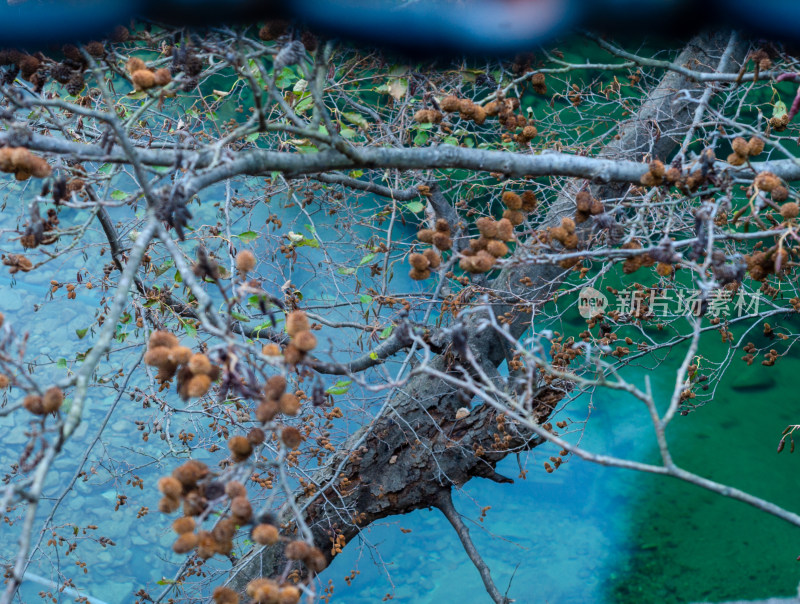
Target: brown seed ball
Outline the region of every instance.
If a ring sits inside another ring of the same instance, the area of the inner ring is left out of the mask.
[[[172,80],[171,74],[169,69],[165,68],[158,68],[154,73],[154,85],[161,87],[168,85]]]
[[[664,277],[668,277],[672,275],[674,271],[673,265],[666,263],[658,263],[656,267],[656,271],[660,276]]]
[[[475,252],[482,250],[485,250],[488,244],[491,239],[488,239],[484,237],[481,237],[476,240],[476,239],[469,240],[470,249]]]
[[[421,270],[413,268],[409,272],[409,276],[412,280],[419,281],[428,279],[431,275],[431,271],[428,269]]]
[[[786,219],[796,218],[800,212],[800,206],[795,202],[790,202],[782,205],[780,211],[781,216]]]
[[[505,243],[498,240],[491,240],[487,245],[486,251],[496,258],[500,258],[505,256],[509,252],[509,248]]]
[[[257,604],[279,604],[280,588],[276,582],[268,579],[260,578],[252,581],[248,584],[246,592],[253,600]]]
[[[732,148],[734,153],[745,156],[749,154],[748,151],[748,143],[745,139],[740,137],[736,137],[732,142]]]
[[[267,381],[264,390],[265,397],[273,399],[277,399],[286,391],[287,382],[284,376],[280,375],[272,375]]]
[[[140,90],[146,90],[155,86],[155,76],[153,72],[148,69],[141,69],[136,71],[132,74],[131,78],[136,88]]]
[[[180,506],[180,500],[175,498],[167,497],[165,496],[160,499],[159,504],[159,511],[163,513],[168,514],[175,512]]]
[[[192,356],[192,352],[190,348],[183,346],[177,346],[169,350],[168,358],[171,363],[180,365],[188,363]]]
[[[6,389],[10,385],[10,381],[9,377],[4,374],[0,374],[0,389]]]
[[[286,545],[285,552],[284,551],[286,557],[291,560],[302,560],[310,554],[312,547],[304,541],[299,540],[295,540]]]
[[[522,200],[520,196],[515,193],[509,191],[505,191],[502,196],[502,201],[506,207],[512,210],[517,210],[521,209],[522,205]]]
[[[183,532],[173,544],[172,548],[175,553],[180,554],[185,554],[193,550],[198,544],[198,536],[192,532]]]
[[[211,386],[211,378],[207,375],[199,374],[194,376],[186,382],[184,391],[187,398],[198,398],[204,396],[209,390]]]
[[[23,405],[25,409],[32,413],[36,415],[45,415],[43,407],[42,397],[38,395],[26,395],[23,400]]]
[[[592,197],[589,192],[584,190],[579,192],[576,196],[575,200],[577,210],[583,212],[589,212],[591,205],[592,201]]]
[[[498,223],[498,239],[505,241],[513,241],[515,237],[514,236],[514,226],[508,218],[502,218]]]
[[[315,573],[319,573],[327,567],[328,563],[327,559],[321,550],[315,547],[304,560],[304,562],[310,571]]]
[[[192,459],[177,467],[173,470],[172,475],[175,478],[183,485],[185,491],[195,487],[197,481],[207,476],[209,471],[206,464],[197,460]]]
[[[252,507],[246,496],[239,496],[231,499],[231,513],[238,518],[246,522],[252,517]]]
[[[232,499],[241,496],[246,496],[247,492],[244,486],[241,482],[234,480],[230,480],[225,486],[225,491],[226,495]]]
[[[783,185],[779,185],[772,190],[771,195],[772,200],[776,202],[782,202],[787,200],[789,196],[789,192],[787,188]]]
[[[247,437],[248,440],[254,447],[259,445],[265,441],[266,435],[264,431],[260,428],[255,427],[257,428],[253,428],[248,432]]]
[[[729,164],[733,166],[739,166],[744,164],[747,158],[743,155],[732,153],[725,159]]]
[[[158,479],[157,486],[158,490],[165,496],[176,499],[180,497],[183,491],[183,485],[178,479],[172,476],[166,476]]]
[[[185,516],[175,520],[172,524],[172,528],[175,533],[180,534],[189,533],[194,531],[195,527],[195,522],[194,518]]]
[[[267,423],[280,413],[280,409],[277,401],[273,399],[266,399],[259,404],[255,411],[255,415],[257,420],[263,423]]]
[[[232,518],[226,518],[219,521],[212,530],[212,536],[221,544],[229,542],[233,539],[236,531],[236,524]]]
[[[459,111],[461,104],[460,100],[456,96],[452,95],[448,95],[440,101],[440,106],[443,111],[450,112]]]
[[[110,38],[113,42],[120,43],[128,41],[130,37],[129,30],[125,27],[121,25],[115,27],[110,36]]]
[[[131,57],[126,64],[126,68],[129,73],[132,74],[138,71],[147,69],[146,65],[143,60],[137,57]]]
[[[484,273],[490,271],[495,262],[496,258],[487,252],[482,250],[475,255],[472,259],[473,272],[478,273]]]
[[[87,52],[94,57],[102,57],[104,54],[104,47],[102,43],[98,41],[92,41],[87,43],[85,47]]]
[[[213,590],[212,597],[215,604],[239,604],[240,600],[239,594],[227,587],[223,586],[218,586]]]
[[[233,436],[228,441],[228,447],[235,459],[239,461],[243,460],[250,456],[252,452],[252,445],[245,436]]]
[[[570,234],[561,226],[557,227],[554,227],[549,230],[550,239],[563,243]]]
[[[281,352],[280,348],[277,344],[273,343],[267,343],[262,348],[262,354],[266,356],[280,356]]]
[[[476,225],[482,237],[489,239],[496,238],[498,234],[497,229],[498,229],[497,222],[493,219],[489,217],[483,217],[476,220]]]
[[[256,264],[256,259],[254,254],[249,250],[241,250],[236,256],[235,260],[237,269],[240,273],[245,274],[253,270]]]
[[[280,588],[278,599],[278,604],[296,604],[300,601],[301,593],[297,586],[289,585]]]
[[[150,349],[162,346],[169,348],[172,348],[179,345],[179,340],[175,335],[169,332],[161,330],[157,330],[152,332],[148,342],[148,348]]]
[[[764,147],[764,141],[756,136],[750,138],[748,142],[746,151],[749,156],[754,156],[758,155],[763,151]]]
[[[442,259],[440,254],[436,250],[432,249],[427,249],[423,252],[423,256],[428,260],[430,268],[435,269],[439,267]]]
[[[291,416],[296,416],[299,412],[301,407],[301,403],[298,397],[292,393],[284,393],[279,400],[279,408],[281,413]]]
[[[197,492],[190,492],[184,497],[183,514],[186,516],[199,516],[207,507],[207,500]]]
[[[288,449],[297,449],[301,444],[303,439],[300,431],[293,427],[284,427],[281,432],[281,439]]]
[[[521,194],[522,202],[522,208],[521,208],[523,212],[531,212],[535,210],[538,204],[538,200],[534,192],[530,191],[526,191]]]
[[[210,375],[212,368],[211,363],[207,356],[201,353],[195,353],[190,359],[188,363],[188,367],[191,372],[196,375],[200,374],[205,375]]]
[[[202,559],[207,559],[212,557],[218,550],[218,543],[210,531],[200,531],[198,534],[197,556]]]
[[[422,271],[428,268],[430,264],[429,260],[422,254],[418,253],[414,253],[409,256],[409,261],[412,267],[418,270]]]
[[[666,169],[663,163],[659,160],[653,160],[649,165],[649,170],[652,175],[657,179],[661,179],[664,177]]]
[[[563,217],[561,221],[561,226],[565,229],[567,233],[573,233],[575,230],[575,222],[571,218],[567,217]]]
[[[168,367],[175,364],[170,358],[170,349],[164,346],[157,346],[149,349],[144,356],[144,363],[150,366],[161,367]]]
[[[496,116],[500,112],[501,106],[497,101],[491,101],[485,105],[484,109],[487,116]]]
[[[289,312],[286,317],[285,328],[287,333],[291,336],[293,336],[302,331],[309,331],[310,325],[306,313],[299,310]]]
[[[446,251],[452,248],[452,240],[448,233],[442,232],[436,232],[433,237],[433,243],[435,247],[442,251]]]
[[[305,353],[309,352],[317,346],[317,339],[311,331],[307,330],[297,333],[292,339],[292,343],[295,348]]]
[[[425,243],[432,244],[434,235],[435,232],[431,229],[420,229],[417,234],[417,238],[420,242]]]
[[[763,171],[757,175],[754,181],[754,186],[763,191],[769,192],[781,185],[781,181],[774,173],[767,171]]]
[[[563,244],[565,248],[570,249],[574,249],[578,247],[579,240],[576,234],[571,233],[564,239]]]
[[[462,257],[459,262],[459,268],[464,271],[470,273],[474,272],[474,266],[472,257]]]
[[[447,220],[443,218],[438,218],[435,224],[436,231],[449,234],[451,229],[449,224]]]
[[[524,214],[521,212],[516,210],[506,209],[503,214],[503,218],[508,219],[512,225],[516,226],[521,225],[524,221]]]
[[[64,399],[64,393],[59,387],[53,386],[46,391],[42,399],[42,407],[45,414],[54,412],[60,409]]]
[[[268,524],[259,524],[253,529],[251,537],[253,541],[261,545],[275,545],[279,540],[279,531],[275,526]]]
[[[529,141],[536,137],[538,133],[537,127],[530,125],[523,127],[522,138]]]
[[[0,326],[1,328],[4,322],[4,315],[1,311],[0,314]]]
[[[590,214],[595,215],[601,214],[605,212],[604,204],[598,199],[593,199],[591,205],[590,210]]]

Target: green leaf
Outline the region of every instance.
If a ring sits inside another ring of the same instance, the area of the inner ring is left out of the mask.
[[[780,118],[788,112],[786,104],[782,101],[778,100],[773,106],[773,118]]]
[[[355,179],[362,177],[364,174],[363,170],[351,170],[348,175],[352,178],[357,178]]]
[[[385,339],[389,337],[391,334],[393,330],[393,326],[388,326],[384,330],[383,329],[379,335],[381,339]]]
[[[185,331],[190,337],[195,338],[196,338],[197,334],[197,331],[193,324],[186,322],[182,324]]]
[[[364,294],[359,297],[361,303],[365,304],[369,304],[373,301],[373,297],[369,295],[365,294]]]
[[[357,134],[355,130],[346,126],[342,126],[339,133],[344,139],[349,140],[353,139]]]
[[[456,145],[457,146],[459,144],[457,139],[455,137],[449,136],[444,139],[444,144],[452,145]]]
[[[155,268],[156,276],[161,276],[174,265],[174,262],[171,258],[159,266]]]
[[[369,358],[373,360],[378,360],[378,354],[375,352],[373,351],[369,353]]]
[[[429,136],[427,132],[422,131],[417,133],[413,140],[414,145],[419,146],[423,146],[427,143]]]
[[[75,332],[79,339],[83,339],[88,331],[88,328],[84,328],[82,329],[76,329]],[[59,362],[63,359],[60,359],[59,361]]]
[[[254,142],[259,138],[260,134],[259,132],[254,132],[244,138],[248,142]]]
[[[359,114],[354,112],[343,112],[342,115],[345,119],[363,129],[368,129],[368,124],[366,118]]]
[[[375,254],[373,253],[369,253],[362,258],[359,263],[359,266],[362,266],[370,262],[375,258]]]
[[[347,267],[339,267],[336,272],[341,275],[350,275],[355,274],[356,270],[355,268]]]
[[[339,395],[347,393],[349,391],[352,380],[339,380],[333,386],[329,387],[326,391],[327,394]]]
[[[67,367],[67,362],[65,358],[59,358],[56,364],[57,368],[64,369],[68,368]]]
[[[315,239],[312,239],[304,237],[301,240],[295,243],[296,246],[305,246],[315,248],[319,248],[320,246],[319,242]]]
[[[127,194],[120,190],[115,190],[110,195],[112,199],[117,201],[121,201],[127,198]]]
[[[424,204],[418,201],[413,201],[415,202],[410,202],[404,205],[405,208],[414,213],[419,213],[423,211],[425,207]]]
[[[237,235],[236,235],[240,240],[246,243],[251,242],[259,237],[259,233],[252,231],[246,231]]]
[[[251,319],[245,315],[242,314],[235,311],[233,311],[230,313],[233,318],[239,321],[246,322],[250,321]]]
[[[408,93],[408,79],[404,78],[392,78],[388,84],[388,93],[395,99],[399,101],[401,99]]]

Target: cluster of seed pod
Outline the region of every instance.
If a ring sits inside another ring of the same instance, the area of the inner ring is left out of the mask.
[[[526,214],[535,210],[538,204],[538,200],[532,191],[525,191],[520,195],[510,191],[505,191],[502,196],[502,202],[506,207],[503,214],[503,218],[508,219],[514,227],[523,223]]]
[[[496,259],[508,255],[509,249],[506,243],[514,240],[515,236],[512,222],[507,218],[503,218],[497,221],[489,217],[482,217],[475,222],[481,237],[469,241],[470,248],[463,251],[459,267],[466,272],[476,274],[488,272],[494,266]]]
[[[775,247],[765,251],[755,251],[751,254],[744,256],[748,272],[751,278],[757,281],[764,281],[769,275],[786,269],[787,263],[789,257],[788,253],[785,249]]]
[[[752,136],[748,142],[744,138],[736,137],[732,142],[732,147],[733,151],[727,158],[727,162],[734,166],[738,166],[742,165],[746,162],[748,157],[759,155],[764,150],[764,141],[758,137]]]
[[[784,186],[779,177],[773,173],[768,171],[763,171],[757,174],[753,182],[753,187],[761,191],[769,193],[772,200],[776,202],[783,202],[787,200],[789,196],[789,192],[786,186]]]
[[[579,240],[575,231],[576,225],[575,221],[569,217],[562,217],[560,226],[549,228],[549,236],[551,240],[559,241],[566,249],[573,250],[578,247]]]
[[[1,256],[3,265],[9,266],[9,273],[13,275],[19,272],[28,272],[32,270],[33,266],[32,261],[22,254],[10,254],[6,255],[4,254]]]
[[[143,60],[136,57],[132,57],[127,62],[126,67],[137,90],[146,90],[155,87],[160,87],[165,86],[171,82],[171,77],[170,70],[166,68],[160,68],[155,71],[149,70]]]
[[[623,264],[623,272],[626,274],[631,274],[643,267],[651,267],[655,264],[655,260],[648,254],[641,254],[628,257]],[[643,249],[642,243],[635,239],[622,245],[622,249],[633,250]]]
[[[64,400],[64,393],[59,387],[54,386],[45,391],[44,395],[30,394],[25,397],[23,401],[24,408],[34,415],[39,415],[43,416],[55,412],[59,410]],[[7,382],[8,378],[3,376]]]
[[[285,324],[286,333],[291,337],[290,342],[283,351],[284,360],[289,366],[294,366],[301,362],[309,352],[313,350],[317,345],[317,340],[311,330],[311,327],[305,312],[299,310],[295,310],[287,314]]]
[[[429,248],[420,253],[414,253],[409,256],[409,261],[412,267],[409,275],[411,279],[418,280],[424,280],[430,277],[431,273],[431,269],[435,269],[439,267],[442,259],[440,253],[433,248]]]
[[[42,158],[35,155],[26,148],[22,147],[4,147],[0,149],[0,171],[8,173],[13,173],[18,181],[22,181],[31,177],[42,178],[49,176],[51,173],[51,168],[47,161]]]
[[[177,337],[172,333],[161,330],[156,330],[151,334],[148,344],[148,350],[144,357],[145,364],[159,368],[156,379],[163,385],[177,374],[178,393],[184,399],[201,397],[206,394],[210,388],[212,383],[218,379],[220,374],[220,368],[211,363],[207,356],[201,353],[193,354],[189,347],[181,346]]]
[[[584,222],[594,215],[598,215],[604,213],[605,209],[602,202],[598,199],[592,197],[591,193],[587,190],[581,190],[576,196],[576,210],[574,219],[576,224],[580,224]]]
[[[443,114],[439,111],[434,109],[421,109],[416,112],[414,116],[414,120],[418,123],[428,123],[437,124],[441,123],[443,118]]]

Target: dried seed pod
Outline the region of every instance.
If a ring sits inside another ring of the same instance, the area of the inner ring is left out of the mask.
[[[211,379],[208,375],[202,374],[197,374],[186,381],[183,390],[184,398],[198,398],[204,396],[209,390],[211,386]]]
[[[159,504],[159,511],[163,513],[168,514],[175,512],[180,506],[180,501],[181,500],[165,496],[160,499]]]
[[[435,269],[439,267],[441,263],[442,259],[440,254],[436,250],[432,249],[427,249],[422,253],[428,261],[430,269]]]
[[[190,533],[194,531],[195,527],[195,522],[194,518],[185,516],[175,520],[172,524],[172,528],[175,533],[179,534]]]
[[[280,409],[277,401],[272,399],[264,399],[258,406],[255,411],[255,415],[257,420],[263,423],[267,423],[280,413]]]
[[[281,439],[287,448],[292,449],[297,449],[301,444],[303,439],[300,431],[293,427],[287,426],[282,429],[281,434]]]
[[[414,253],[409,256],[409,261],[412,267],[417,270],[422,271],[428,268],[430,264],[429,260],[422,254],[418,253]]]
[[[178,479],[172,476],[166,476],[159,479],[157,483],[157,489],[164,495],[176,499],[180,497],[183,491],[183,485]]]
[[[198,543],[198,536],[192,532],[183,532],[173,544],[172,548],[175,553],[180,554],[188,553],[197,547]]]
[[[171,348],[179,345],[179,340],[175,335],[169,332],[161,330],[157,330],[152,332],[148,342],[148,348],[154,348],[160,346]]]
[[[279,400],[279,408],[281,413],[291,416],[296,416],[299,412],[301,407],[301,403],[299,399],[295,394],[289,393],[284,393]]]
[[[428,269],[419,270],[421,269],[412,268],[409,272],[409,277],[413,280],[420,281],[428,279],[431,275],[431,271]]]
[[[774,173],[767,171],[761,171],[756,177],[754,181],[754,186],[760,190],[767,192],[771,191],[777,187],[781,186],[781,181]]]
[[[236,256],[235,260],[237,269],[242,274],[246,274],[251,271],[252,271],[256,264],[256,259],[254,254],[249,250],[241,250]]]
[[[302,560],[308,556],[311,553],[312,547],[304,541],[296,540],[287,544],[284,554],[289,560]]]
[[[522,201],[521,197],[517,194],[509,191],[505,191],[502,196],[502,201],[507,208],[511,210],[520,210],[522,206]]]
[[[459,111],[460,107],[460,101],[457,97],[452,95],[448,95],[441,100],[439,104],[442,110],[446,112],[450,112]]]
[[[158,68],[154,73],[154,82],[155,86],[163,87],[169,84],[172,80],[171,74],[169,69],[165,68]]]
[[[486,251],[496,258],[501,258],[508,254],[509,250],[508,246],[504,242],[497,240],[492,240],[487,243]]]
[[[52,413],[60,409],[64,399],[64,393],[59,387],[53,386],[47,390],[42,398],[42,407],[44,414]]]
[[[317,346],[317,340],[312,331],[306,330],[298,333],[292,338],[292,343],[295,348],[305,353],[309,352]]]
[[[417,238],[420,242],[424,243],[433,244],[433,239],[435,232],[431,229],[420,229],[417,234]]]
[[[131,78],[136,88],[140,90],[146,90],[155,86],[155,74],[148,69],[141,69],[132,73]]]
[[[446,251],[452,248],[452,240],[447,232],[436,232],[433,237],[433,243],[435,247],[442,251]]]
[[[190,359],[188,363],[188,368],[195,376],[200,375],[209,375],[212,370],[212,366],[208,357],[201,353],[195,353]]]
[[[734,153],[744,156],[749,155],[749,149],[748,142],[744,138],[740,137],[736,137],[732,142],[732,148]]]
[[[231,499],[231,513],[243,522],[247,522],[252,516],[252,508],[250,503],[246,496],[239,496]]]
[[[225,486],[225,492],[228,497],[232,499],[241,496],[246,496],[247,492],[244,486],[241,482],[234,480],[228,481]]]
[[[509,220],[512,225],[516,226],[521,225],[524,221],[524,214],[521,212],[516,210],[506,209],[503,214],[503,218]]]
[[[476,220],[476,225],[482,237],[489,239],[497,238],[498,234],[498,226],[496,221],[489,217],[483,217]]]
[[[190,348],[183,346],[177,346],[168,350],[168,360],[174,364],[180,365],[188,363],[192,356],[192,353]]]
[[[280,537],[278,529],[274,526],[269,524],[259,524],[253,528],[251,535],[251,539],[255,542],[261,545],[273,545],[277,543]]]
[[[293,336],[302,331],[308,331],[310,327],[306,313],[300,310],[296,310],[287,314],[285,324],[285,328],[288,335]]]
[[[228,447],[232,454],[235,461],[242,461],[248,458],[252,453],[252,445],[246,437],[242,436],[233,436],[228,441]]]
[[[147,67],[143,60],[137,57],[131,57],[128,61],[126,65],[127,70],[131,75],[136,72],[142,70],[146,70]]]
[[[286,391],[287,382],[284,376],[280,375],[272,375],[267,381],[264,390],[265,397],[273,399],[277,399]]]
[[[212,593],[212,599],[214,600],[214,604],[239,604],[240,600],[239,594],[230,588],[223,586],[217,586]]]

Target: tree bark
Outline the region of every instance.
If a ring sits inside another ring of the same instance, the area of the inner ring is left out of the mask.
[[[479,476],[501,482],[513,482],[495,472],[496,465],[509,454],[536,447],[542,441],[531,432],[509,423],[498,422],[498,411],[486,404],[479,404],[466,418],[455,420],[456,411],[467,404],[461,392],[431,376],[416,375],[388,401],[384,413],[356,433],[333,455],[329,463],[313,479],[323,489],[310,497],[298,496],[297,504],[304,512],[317,546],[330,556],[333,537],[342,534],[349,543],[363,527],[382,518],[436,505],[442,494]],[[677,72],[667,72],[657,87],[652,90],[635,117],[620,128],[620,137],[601,152],[602,157],[615,161],[623,158],[640,162],[648,155],[664,159],[675,150],[692,119],[694,105],[677,97],[680,90],[701,87]],[[513,259],[489,285],[497,315],[512,313],[509,329],[513,338],[519,338],[530,326],[531,312],[519,312],[523,304],[528,310],[548,302],[568,271],[552,266],[518,262]],[[249,580],[279,571],[284,560],[279,546],[253,549],[235,565],[228,580],[231,587],[241,591]],[[469,345],[474,356],[489,375],[497,376],[497,366],[505,360],[508,352],[501,336],[486,331],[475,337],[474,319],[468,319],[463,333],[470,335]],[[696,68],[716,67],[730,34],[705,34],[695,37],[680,54],[678,62]],[[545,224],[553,224],[575,211],[574,194],[588,183],[582,179],[569,181],[547,212]],[[543,423],[564,393],[547,386],[540,391],[534,412]],[[448,341],[437,342],[440,352],[431,362],[436,371],[449,372],[458,359]],[[592,193],[600,198],[619,197],[621,188],[610,185],[596,185]],[[735,62],[744,59],[744,45],[739,43],[732,54]],[[291,515],[285,512],[283,519],[290,523]]]

